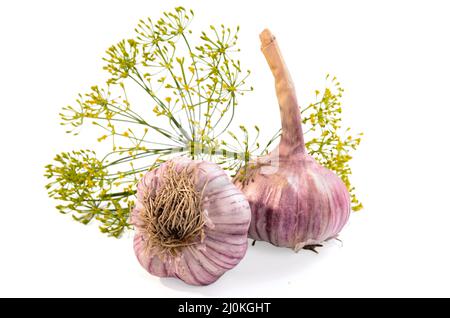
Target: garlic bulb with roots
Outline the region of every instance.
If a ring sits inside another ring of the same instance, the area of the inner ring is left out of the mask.
[[[340,178],[331,171],[321,166],[306,152],[301,124],[300,112],[296,96],[295,89],[276,40],[269,30],[264,30],[260,36],[262,51],[274,76],[276,93],[281,113],[282,133],[280,142],[277,148],[267,155],[259,158],[238,173],[235,179],[235,183],[245,194],[251,206],[252,216],[249,234],[252,239],[267,241],[277,246],[288,247],[297,251],[304,248],[313,250],[324,241],[336,237],[347,221],[350,213],[350,200],[348,190]]]
[[[146,173],[137,185],[137,201],[132,213],[132,222],[135,226],[134,249],[140,264],[151,274],[161,277],[176,277],[191,285],[207,285],[214,282],[224,273],[238,264],[247,251],[247,236],[251,215],[248,202],[243,194],[232,182],[226,173],[217,164],[180,157],[166,162],[157,168]]]

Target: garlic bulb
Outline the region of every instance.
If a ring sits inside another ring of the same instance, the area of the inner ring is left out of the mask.
[[[177,158],[166,162],[156,169],[147,172],[140,181],[137,188],[137,202],[132,214],[132,222],[135,226],[134,250],[141,265],[151,274],[161,277],[176,277],[191,285],[206,285],[212,283],[228,270],[236,266],[246,253],[247,247],[247,235],[251,215],[248,202],[242,193],[218,165],[205,161],[191,160],[187,158]]]
[[[322,242],[336,237],[347,221],[350,213],[350,201],[349,194],[344,184],[339,177],[329,170],[319,165],[311,156],[306,153],[304,142],[299,109],[296,96],[295,89],[275,38],[269,30],[264,30],[260,36],[262,45],[261,49],[269,65],[275,79],[275,86],[281,114],[282,128],[282,134],[279,146],[265,157],[259,158],[244,171],[239,172],[234,182],[242,189],[250,203],[252,214],[249,236],[253,239],[267,241],[277,246],[289,247],[297,251],[303,248],[313,249]]]

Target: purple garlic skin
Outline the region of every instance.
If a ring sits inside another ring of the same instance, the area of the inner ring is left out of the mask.
[[[329,170],[321,166],[310,155],[297,155],[289,158],[281,158],[277,161],[266,158],[266,162],[270,162],[271,166],[261,165],[253,174],[253,180],[242,188],[250,204],[252,215],[249,231],[249,235],[252,239],[266,241],[276,246],[293,248],[296,252],[308,245],[315,245],[336,237],[348,220],[350,213],[350,199],[347,189],[339,177]]]
[[[216,164],[204,161],[194,160],[181,157],[169,161],[163,164],[158,168],[147,172],[137,185],[137,201],[132,213],[132,222],[136,228],[134,240],[134,247],[135,253],[140,263],[149,273],[161,277],[173,277],[178,278],[191,285],[207,285],[214,282],[227,271],[235,267],[245,255],[248,242],[247,236],[251,215],[248,202],[243,194],[232,182],[227,174]],[[195,171],[197,190],[202,193],[202,211],[205,222],[203,230],[204,236],[199,238],[198,242],[193,245],[182,247],[179,254],[175,256],[168,255],[162,258],[156,251],[158,249],[146,249],[146,234],[141,230],[142,226],[141,212],[144,207],[144,201],[148,192],[158,188],[165,170],[169,164],[173,164],[180,170],[187,166]]]
[[[239,172],[234,181],[245,194],[251,206],[252,218],[248,236],[254,239],[267,241],[277,246],[288,247],[297,251],[303,248],[314,248],[314,246],[337,236],[349,218],[350,212],[350,198],[347,188],[339,177],[329,170],[321,166],[306,152],[301,124],[301,118],[294,85],[275,38],[267,28],[260,35],[262,51],[270,68],[275,80],[275,88],[280,110],[282,131],[280,143],[277,148],[265,157],[260,157],[244,171]]]

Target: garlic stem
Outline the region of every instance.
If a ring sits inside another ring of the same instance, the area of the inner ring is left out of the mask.
[[[295,154],[302,154],[306,152],[301,124],[300,112],[295,91],[295,88],[277,42],[275,38],[269,30],[265,29],[260,35],[261,45],[261,50],[265,57],[274,77],[276,93],[280,108],[282,127],[282,132],[279,150],[279,155],[283,157]]]

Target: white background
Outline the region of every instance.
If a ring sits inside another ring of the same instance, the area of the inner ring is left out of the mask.
[[[0,296],[142,296],[146,297],[287,296],[450,296],[450,253],[449,160],[450,8],[447,1],[188,1],[109,1],[2,1],[0,5],[0,134],[1,138],[0,175]],[[241,63],[254,71],[250,81],[256,90],[242,99],[236,122],[248,124],[260,123],[269,136],[278,126],[278,111],[271,75],[259,50],[258,33],[267,26],[276,34],[297,87],[299,99],[303,104],[311,101],[314,89],[323,87],[325,73],[337,75],[346,90],[344,98],[344,115],[346,123],[357,131],[365,131],[365,137],[352,163],[354,173],[353,180],[366,209],[353,215],[341,235],[343,246],[338,242],[327,244],[318,255],[305,251],[298,253],[261,243],[249,248],[247,255],[238,266],[212,285],[205,287],[192,287],[173,279],[161,279],[149,275],[136,261],[132,247],[132,233],[119,240],[106,237],[93,226],[83,226],[58,213],[44,190],[44,165],[50,162],[55,153],[81,147],[97,147],[94,136],[89,132],[78,138],[65,135],[59,124],[58,113],[61,107],[73,102],[77,94],[104,80],[101,57],[108,47],[123,38],[131,36],[138,19],[148,16],[158,18],[161,12],[180,4],[195,9],[194,30],[206,28],[211,24],[241,25]]]

